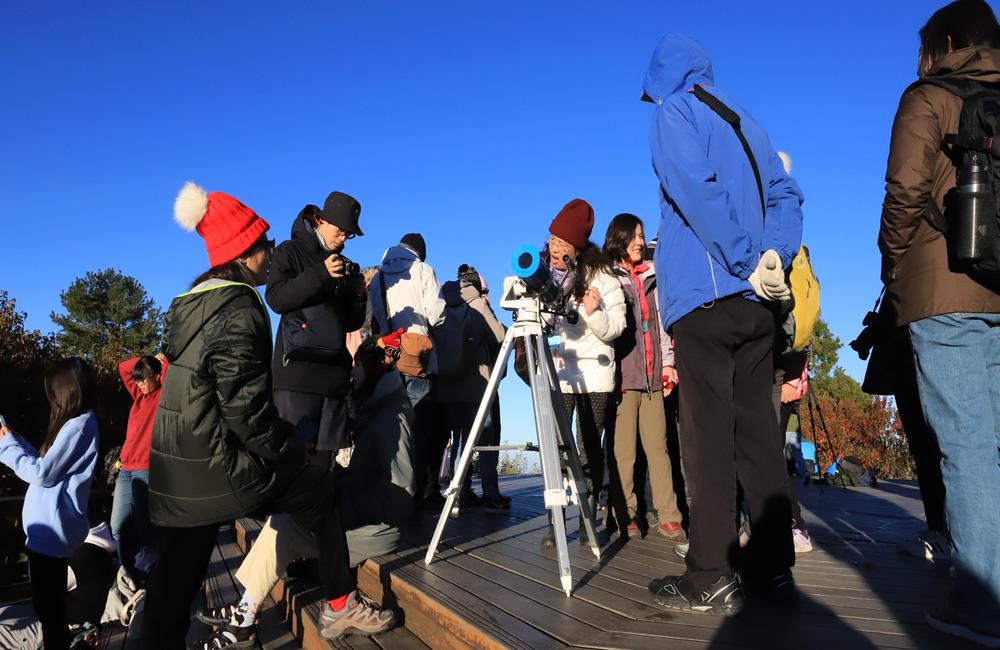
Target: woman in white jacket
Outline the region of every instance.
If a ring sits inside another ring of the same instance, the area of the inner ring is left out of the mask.
[[[577,416],[577,444],[589,490],[592,507],[596,505],[597,495],[603,487],[605,450],[612,452],[614,443],[601,437],[608,430],[609,418],[614,417],[615,363],[614,341],[624,330],[626,323],[626,304],[621,286],[599,248],[589,240],[594,224],[593,208],[583,199],[574,199],[563,208],[551,223],[546,248],[542,255],[553,277],[568,297],[567,308],[580,316],[574,325],[561,315],[551,320],[553,357],[567,414],[572,422],[574,411]],[[627,526],[628,517],[614,459],[608,457],[611,474],[610,501],[617,513],[617,526]],[[542,541],[544,547],[554,543],[552,528]],[[589,543],[584,528],[580,526],[580,543]],[[567,256],[576,270],[569,271],[564,261]]]

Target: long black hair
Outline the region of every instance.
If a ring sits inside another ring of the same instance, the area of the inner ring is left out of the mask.
[[[635,215],[628,213],[622,213],[615,216],[610,222],[606,233],[603,250],[604,254],[613,265],[628,258],[628,247],[631,243],[635,235],[636,228],[643,225],[641,219]]]
[[[602,272],[612,274],[613,272],[611,264],[597,245],[589,240],[584,248],[577,248],[575,280],[572,290],[572,295],[577,302],[581,301],[590,283],[596,275]],[[547,266],[551,261],[547,243],[539,254]]]
[[[61,428],[70,420],[81,415],[89,410],[97,411],[97,391],[95,374],[91,366],[79,357],[69,357],[57,362],[47,369],[44,378],[45,393],[50,404],[49,430],[39,452],[43,456],[54,443]]]
[[[975,46],[1000,47],[1000,26],[990,5],[983,0],[956,0],[935,12],[919,32],[921,51],[922,68],[924,73],[938,60],[952,50]]]

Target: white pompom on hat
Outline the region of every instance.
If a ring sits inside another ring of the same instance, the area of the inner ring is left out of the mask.
[[[250,249],[269,228],[269,224],[251,209],[233,197],[222,192],[207,193],[195,183],[189,181],[182,188],[175,199],[174,208],[174,220],[186,231],[196,231],[204,238],[210,264],[213,267],[233,261]]]

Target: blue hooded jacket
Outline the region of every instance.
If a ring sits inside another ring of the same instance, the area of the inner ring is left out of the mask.
[[[660,182],[661,219],[655,256],[663,322],[665,329],[701,305],[735,294],[757,301],[747,279],[755,269],[763,252],[774,248],[786,268],[797,253],[801,240],[803,196],[797,184],[786,172],[765,131],[743,110],[714,85],[713,73],[707,53],[697,42],[683,35],[666,35],[656,48],[643,84],[644,93],[656,103],[650,136],[653,168]],[[694,85],[702,85],[740,116],[742,129],[760,170],[766,205],[766,217],[762,220],[759,194],[751,165],[733,128],[692,93]]]

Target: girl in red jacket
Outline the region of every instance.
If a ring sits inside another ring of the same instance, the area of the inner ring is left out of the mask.
[[[162,354],[138,357],[121,362],[118,369],[123,383],[133,400],[129,416],[125,442],[121,450],[120,469],[116,483],[110,523],[113,537],[117,541],[120,562],[135,580],[143,581],[151,563],[150,528],[147,503],[149,458],[151,438],[155,416],[168,363]]]

